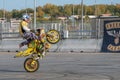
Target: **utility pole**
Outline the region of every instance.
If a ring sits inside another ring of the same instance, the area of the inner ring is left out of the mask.
[[[5,0],[3,0],[3,18],[5,21]]]
[[[72,19],[73,23],[72,21],[73,25],[72,25],[75,30],[75,19],[74,14],[75,16],[74,11],[74,5],[73,3],[73,8],[72,15]]]
[[[27,15],[27,0],[25,0],[25,5],[26,13]]]
[[[95,1],[95,11],[94,13],[97,17],[97,9],[96,4],[96,0]]]
[[[110,0],[111,4],[112,6],[113,4],[113,0]]]
[[[34,29],[36,33],[36,0],[34,0]]]
[[[82,30],[82,37],[83,35],[83,10],[84,12],[83,7],[83,0],[81,1],[82,11],[81,18]]]

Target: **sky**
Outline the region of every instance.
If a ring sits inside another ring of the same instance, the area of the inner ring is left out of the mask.
[[[0,0],[0,9],[4,9],[10,11],[14,9],[21,10],[21,9],[30,8],[34,8],[34,0]],[[43,6],[48,3],[54,4],[57,5],[74,4],[81,4],[81,0],[36,0],[36,6]],[[89,5],[95,4],[95,1],[96,1],[96,4],[111,4],[111,2],[114,4],[118,4],[116,3],[120,4],[120,0],[88,0],[83,0],[84,4]]]

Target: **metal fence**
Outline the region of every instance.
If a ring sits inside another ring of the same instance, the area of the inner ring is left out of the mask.
[[[62,36],[63,34],[63,36],[65,39],[67,35],[67,38],[72,39],[95,39],[102,38],[103,36],[103,31],[104,21],[107,20],[111,20],[115,19],[116,20],[120,20],[120,18],[93,18],[95,19],[90,19],[86,22],[85,20],[83,26],[82,25],[81,21],[79,20],[72,21],[68,20],[70,21],[65,20],[67,21],[53,22],[47,22],[37,23],[37,28],[44,27],[45,29],[45,31],[47,31],[51,29],[55,29],[59,31]],[[19,24],[15,24],[14,27],[12,26],[10,22],[6,22],[4,23],[0,23],[0,39],[7,38],[16,38],[20,37],[19,34]],[[29,25],[31,29],[33,29],[33,25],[32,23]]]
[[[98,26],[96,24],[98,23],[96,23],[97,21],[93,19],[91,19],[90,22],[86,23],[84,23],[84,27],[83,25],[82,27],[80,21],[70,22],[72,21],[57,22],[49,22],[37,23],[37,28],[44,27],[45,29],[45,31],[47,31],[51,29],[55,29],[59,31],[61,35],[66,35],[65,31],[66,32],[67,31],[68,33],[67,38],[96,38],[98,36],[97,29]],[[19,36],[19,32],[18,28],[19,30],[19,25],[14,25],[14,27],[10,25],[12,24],[9,22],[3,22],[5,23],[0,23],[0,37],[1,39],[6,38],[17,38],[21,36]],[[33,24],[31,22],[30,26],[32,30],[33,28]]]

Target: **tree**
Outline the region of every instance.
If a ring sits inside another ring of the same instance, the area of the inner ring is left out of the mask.
[[[92,6],[86,6],[85,9],[86,10],[85,13],[87,15],[93,15],[94,13],[94,8],[93,10]]]
[[[96,4],[96,15],[98,16],[102,14],[105,14],[107,10],[105,9],[107,9],[106,5],[102,4],[98,4],[97,6]]]
[[[11,12],[7,12],[6,10],[6,17],[8,21],[12,18],[12,13]]]
[[[81,5],[80,4],[76,5],[78,4],[67,4],[63,6],[58,6],[53,4],[49,4],[49,3],[43,6],[44,7],[38,6],[36,10],[37,10],[37,14],[35,15],[37,15],[37,19],[41,19],[42,18],[46,15],[48,16],[46,17],[51,17],[51,21],[52,19],[56,19],[57,16],[64,16],[68,17],[74,14],[75,16],[76,14],[80,15],[79,18],[80,20],[82,11],[81,9]],[[120,16],[120,4],[112,5],[100,4],[96,4],[98,5],[92,5],[88,6],[84,5],[84,12],[82,12],[86,15],[94,15],[98,16],[102,14],[107,14],[105,13],[110,14]],[[30,8],[28,8],[19,10],[14,9],[11,11],[5,11],[5,17],[8,18],[21,18],[23,14],[27,13],[31,15],[32,19],[33,18],[34,10]],[[3,18],[4,15],[3,14],[4,11],[2,10],[0,10],[0,18]]]
[[[89,21],[89,16],[87,14],[84,19],[87,24]]]
[[[42,18],[44,17],[44,13],[41,6],[40,6],[38,7],[37,8],[37,17]]]
[[[120,16],[120,4],[116,4],[116,15],[119,16]]]
[[[28,8],[24,10],[28,13],[34,13],[34,10],[30,8]]]
[[[54,17],[56,16],[57,13],[58,15],[59,10],[58,12],[58,7],[56,5],[50,4],[45,4],[47,5],[43,6],[43,9],[46,14],[49,14]]]
[[[65,16],[64,11],[64,6],[58,6],[58,12],[59,10],[58,15],[59,16]]]
[[[73,5],[65,5],[64,8],[64,12],[67,16],[71,16],[72,14]]]
[[[3,10],[0,10],[0,18],[3,18]]]
[[[12,13],[12,18],[20,18],[21,17],[20,12],[19,10],[13,9],[11,13]]]

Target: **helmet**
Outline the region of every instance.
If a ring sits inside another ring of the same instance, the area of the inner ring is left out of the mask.
[[[23,14],[23,19],[26,20],[30,19],[30,16],[26,14],[24,16]]]

